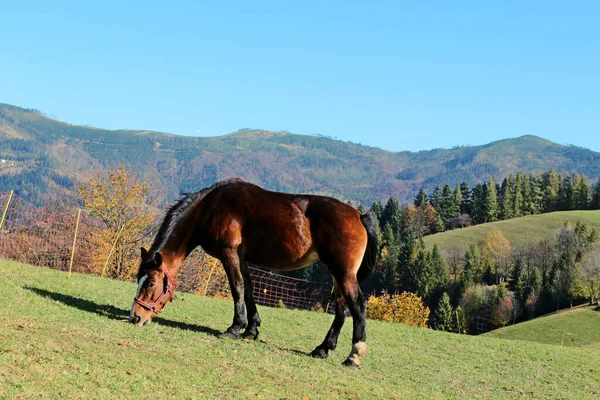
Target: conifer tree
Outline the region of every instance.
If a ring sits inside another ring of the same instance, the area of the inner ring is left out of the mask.
[[[560,177],[553,168],[543,175],[543,194],[544,212],[557,211],[558,207],[558,195],[560,184]]]
[[[440,298],[438,303],[436,312],[435,317],[434,329],[438,330],[447,331],[454,331],[454,321],[453,310],[448,293],[444,292]]]
[[[514,214],[513,210],[514,202],[513,198],[514,198],[511,186],[509,183],[509,179],[513,179],[512,173],[509,178],[505,178],[502,183],[500,197],[501,195],[500,206],[499,219],[502,220],[513,218]]]
[[[472,209],[471,211],[472,202],[471,191],[469,186],[467,182],[462,182],[460,185],[461,196],[462,196],[460,207],[460,214],[467,214],[471,215]]]
[[[591,208],[595,210],[596,210],[600,209],[600,177],[594,189],[594,192],[591,204]]]
[[[525,176],[523,172],[519,171],[515,179],[515,185],[514,208],[513,206],[514,213],[514,217],[520,217],[524,215],[524,201],[523,184]]]
[[[427,195],[423,188],[421,188],[419,192],[414,201],[414,204],[415,206],[423,209],[427,203]]]
[[[484,222],[492,222],[497,220],[498,213],[497,192],[496,184],[493,177],[491,177],[486,186],[484,201]]]

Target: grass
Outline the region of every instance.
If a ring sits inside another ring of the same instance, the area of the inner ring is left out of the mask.
[[[63,272],[0,260],[0,398],[209,398],[321,398],[325,399],[348,398],[506,398],[581,399],[597,397],[600,392],[600,350],[554,346],[524,341],[458,335],[375,321],[368,321],[369,351],[358,370],[345,369],[341,364],[350,349],[350,322],[343,329],[338,349],[325,360],[314,360],[306,353],[322,340],[333,317],[321,313],[259,307],[263,323],[259,341],[223,341],[215,335],[230,324],[232,316],[232,303],[183,293],[155,322],[144,328],[138,328],[124,322],[136,289],[135,284],[75,274],[69,282]]]
[[[489,337],[516,340],[522,340],[557,345],[573,347],[582,347],[600,349],[600,312],[591,307],[587,306],[564,311],[554,314],[542,317],[486,333],[485,336]]]
[[[600,232],[600,210],[593,211],[565,211],[529,216],[479,225],[445,232],[428,236],[424,238],[426,245],[433,247],[436,243],[441,250],[454,246],[458,246],[466,250],[469,245],[478,243],[483,240],[488,232],[494,228],[499,228],[510,243],[513,248],[536,243],[544,239],[551,239],[567,220],[573,226],[580,220],[588,224],[589,228],[594,228]]]

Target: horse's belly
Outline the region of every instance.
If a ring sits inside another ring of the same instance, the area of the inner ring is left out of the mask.
[[[311,248],[301,254],[287,254],[283,253],[277,254],[270,253],[250,254],[246,257],[246,261],[259,266],[270,269],[284,271],[298,269],[311,264],[319,259],[318,254]]]

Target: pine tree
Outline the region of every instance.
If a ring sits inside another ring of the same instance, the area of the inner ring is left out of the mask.
[[[439,214],[441,213],[442,201],[443,197],[442,194],[442,190],[440,186],[441,185],[436,185],[432,194],[430,198],[430,200],[432,204]]]
[[[526,205],[530,214],[539,214],[543,209],[543,191],[542,187],[543,179],[543,175],[541,174],[537,176],[532,173],[529,176],[529,184],[531,192],[531,199],[530,204]]]
[[[543,194],[544,212],[558,211],[558,195],[560,184],[560,177],[553,168],[543,175]]]
[[[509,179],[513,179],[512,173],[509,178],[505,178],[502,183],[501,188],[500,197],[501,195],[500,206],[499,219],[502,220],[513,218],[513,202],[514,204],[512,188],[509,183]]]
[[[568,174],[564,174],[561,183],[559,187],[558,198],[559,198],[560,210],[574,210],[573,193],[573,186],[571,176]]]
[[[486,189],[485,185],[479,184],[473,188],[472,194],[471,215],[474,223],[479,224],[485,222],[485,195]]]
[[[451,217],[451,218],[455,218],[459,216],[461,212],[462,193],[461,192],[460,187],[461,186],[457,185],[453,193],[452,200],[452,204],[451,204],[449,213]]]
[[[600,209],[600,177],[594,189],[594,192],[591,204],[591,208],[595,210],[596,210]]]
[[[467,182],[463,182],[460,184],[460,188],[462,199],[460,205],[460,214],[466,214],[471,215],[472,209],[472,198],[471,191]]]
[[[397,237],[399,232],[401,229],[402,217],[402,213],[399,201],[394,197],[390,197],[387,202],[382,212],[381,223],[382,231],[385,232],[390,228],[394,237]]]
[[[419,192],[414,201],[414,205],[417,207],[422,208],[424,208],[427,203],[427,195],[425,191],[421,188]]]
[[[440,298],[437,308],[435,316],[436,316],[434,325],[434,329],[438,330],[447,331],[455,331],[454,325],[454,321],[453,310],[448,293],[444,292]]]
[[[437,208],[438,213],[441,215],[443,221],[446,222],[452,218],[453,198],[453,194],[452,190],[448,184],[445,184],[442,190],[442,199],[440,208]]]
[[[498,213],[497,192],[496,184],[493,177],[491,177],[486,186],[484,201],[484,222],[492,222],[497,220]]]
[[[524,173],[520,170],[517,174],[515,181],[515,187],[514,208],[513,206],[514,212],[514,217],[520,217],[524,215],[524,201],[523,184],[525,177]]]
[[[575,184],[576,179],[575,176],[579,174],[575,173],[573,178],[574,186],[574,203],[575,209],[580,210],[584,210],[589,208],[590,192],[590,186],[588,178],[584,175],[580,176],[576,185]]]
[[[522,176],[520,186],[517,187],[517,190],[520,190],[522,197],[521,216],[530,215],[531,205],[532,200],[531,195],[531,191],[530,182],[526,175],[522,172],[520,172]]]

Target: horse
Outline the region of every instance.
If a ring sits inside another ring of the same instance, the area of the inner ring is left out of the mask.
[[[220,260],[227,275],[234,304],[233,322],[220,336],[225,339],[258,338],[261,321],[253,296],[253,288],[248,269],[249,264],[273,270],[286,271],[297,269],[319,260],[325,264],[334,281],[335,313],[333,322],[322,343],[309,354],[316,358],[325,358],[336,348],[339,334],[345,320],[347,307],[353,320],[352,350],[343,364],[350,367],[359,367],[361,356],[366,355],[366,300],[359,285],[371,272],[375,266],[378,246],[374,214],[370,211],[362,214],[350,205],[331,197],[302,194],[290,194],[270,191],[237,178],[219,182],[196,193],[186,195],[168,210],[150,249],[141,248],[141,260],[138,273],[138,286],[128,321],[139,326],[147,325],[173,298],[173,292],[177,285],[173,278],[188,255],[199,245],[208,254]]]

